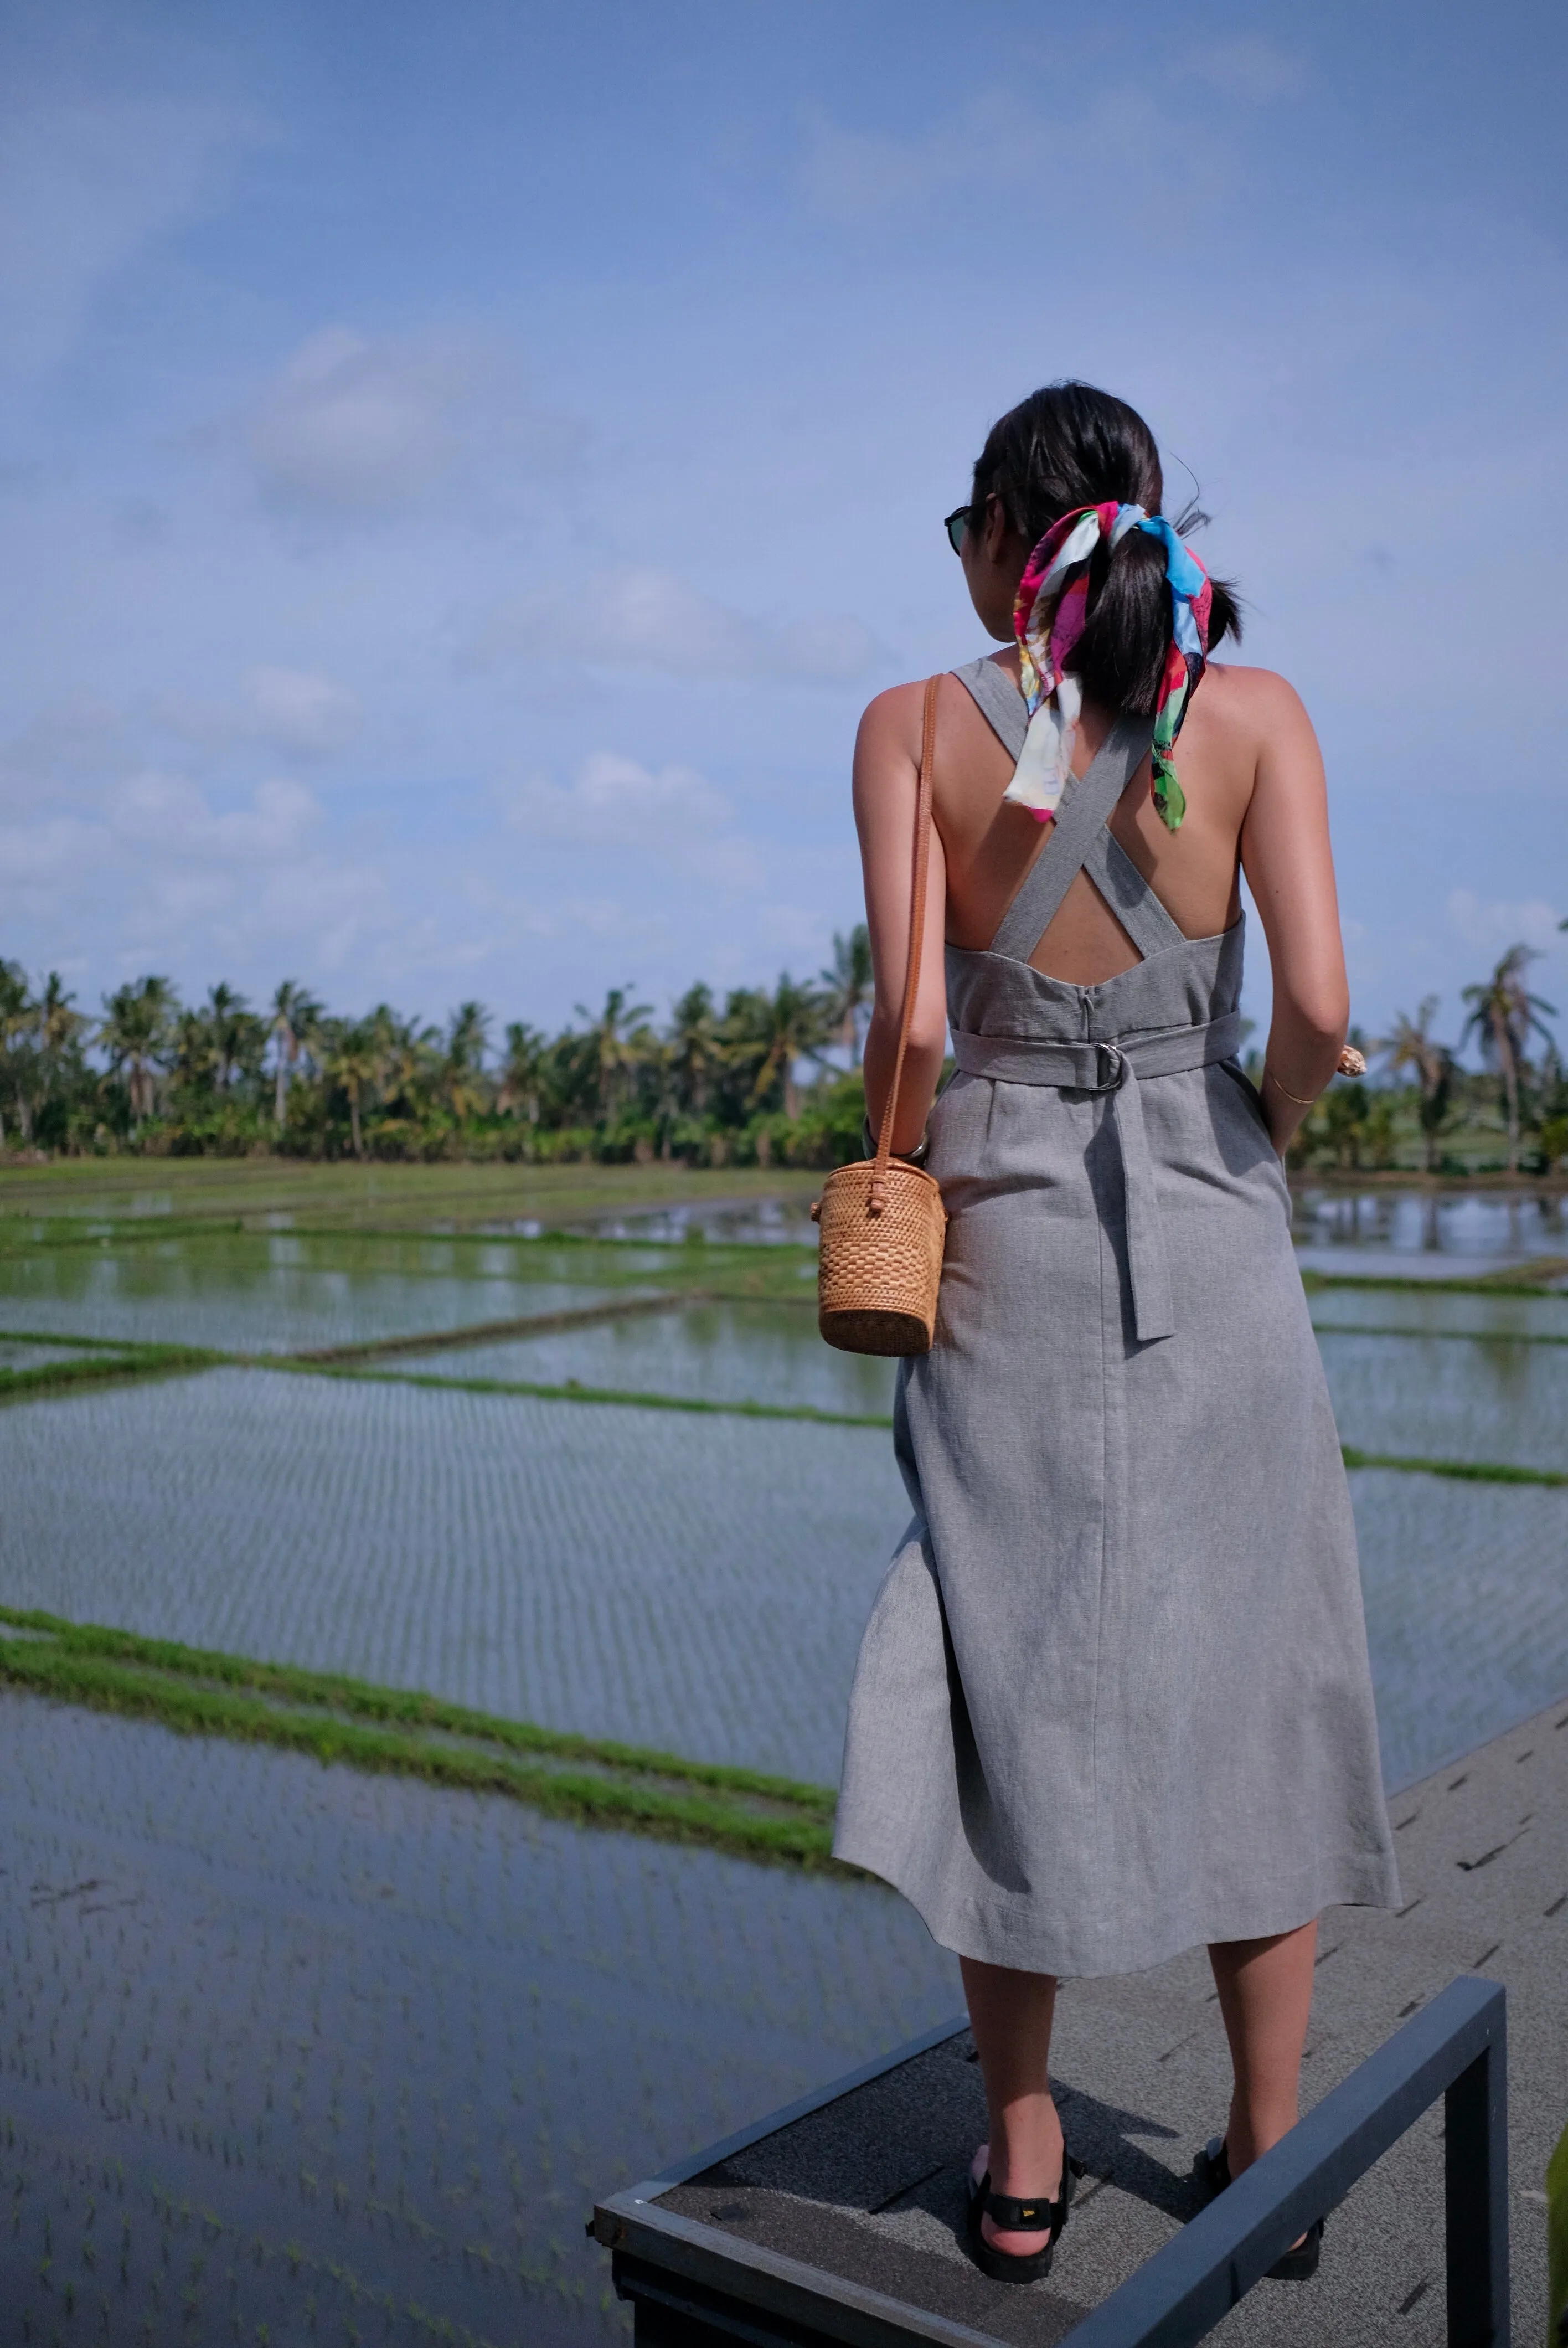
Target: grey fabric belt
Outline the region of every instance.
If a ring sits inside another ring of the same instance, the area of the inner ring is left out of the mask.
[[[1174,1334],[1169,1270],[1143,1109],[1140,1080],[1189,1070],[1233,1056],[1243,1040],[1244,1022],[1237,1012],[1204,1025],[1176,1028],[1125,1042],[1072,1042],[985,1035],[955,1029],[952,1037],[957,1066],[964,1073],[997,1081],[1103,1093],[1118,1143],[1124,1183],[1128,1261],[1138,1340],[1145,1343]]]

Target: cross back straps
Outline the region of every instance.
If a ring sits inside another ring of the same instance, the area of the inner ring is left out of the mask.
[[[1084,870],[1143,958],[1185,942],[1184,933],[1109,829],[1107,821],[1153,742],[1153,720],[1125,717],[1117,720],[1087,773],[1070,781],[1048,838],[999,923],[989,950],[1026,963],[1037,948],[1080,869]],[[1006,748],[1017,757],[1027,733],[1028,713],[1014,680],[994,662],[983,658],[955,672]]]

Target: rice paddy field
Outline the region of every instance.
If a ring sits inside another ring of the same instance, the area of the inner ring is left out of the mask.
[[[704,1193],[658,1169],[286,1169],[244,1167],[54,1168],[0,1188],[0,2299],[6,2342],[583,2343],[628,2336],[581,2221],[596,2191],[630,2180],[955,2010],[956,1970],[891,1894],[824,1866],[845,1696],[861,1622],[907,1510],[890,1454],[891,1369],[819,1344],[803,1189],[716,1175]],[[1300,1201],[1303,1270],[1352,1478],[1387,1779],[1405,1783],[1568,1690],[1568,1242],[1553,1200],[1398,1200]]]

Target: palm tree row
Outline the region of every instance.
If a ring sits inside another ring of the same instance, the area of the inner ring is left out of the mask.
[[[661,1025],[630,986],[611,987],[597,1013],[579,1004],[573,1025],[553,1036],[518,1020],[494,1041],[491,1015],[477,1001],[460,1004],[443,1027],[403,1016],[384,1003],[359,1019],[333,1014],[297,982],[284,981],[262,1010],[221,983],[199,1005],[183,1004],[167,978],[145,975],[105,995],[97,1019],[84,1014],[54,973],[34,991],[18,965],[0,960],[0,1145],[187,1150],[274,1148],[311,1155],[500,1154],[520,1156],[785,1156],[822,1164],[856,1153],[862,1107],[857,1067],[873,993],[869,945],[864,925],[834,940],[833,963],[810,983],[782,975],[774,989],[688,987]],[[1454,1045],[1435,1037],[1436,996],[1368,1045],[1383,1082],[1334,1086],[1300,1132],[1293,1164],[1394,1164],[1397,1119],[1414,1116],[1423,1168],[1438,1171],[1457,1127],[1502,1108],[1508,1168],[1518,1170],[1527,1130],[1538,1139],[1537,1163],[1568,1160],[1568,1085],[1546,1022],[1555,1012],[1526,984],[1532,950],[1518,944],[1461,996],[1469,1015]],[[1460,1055],[1473,1041],[1486,1074],[1466,1076]]]
[[[764,1153],[815,1111],[815,1148],[834,1155],[840,1128],[858,1130],[858,1061],[872,992],[865,927],[834,940],[835,963],[811,983],[783,974],[774,989],[733,988],[722,1002],[701,982],[685,991],[662,1028],[629,986],[612,987],[597,1014],[579,1004],[576,1023],[556,1036],[515,1021],[494,1050],[490,1013],[477,1000],[460,1004],[443,1027],[405,1017],[384,1003],[360,1019],[333,1015],[296,981],[282,982],[263,1011],[221,983],[199,1004],[183,1004],[168,978],[147,974],[106,994],[97,1020],[80,1013],[55,973],[35,994],[18,965],[0,961],[0,1138],[69,1148],[115,1144],[178,1149],[277,1148],[316,1154],[418,1154],[489,1131],[525,1153],[579,1153],[605,1144],[626,1154],[728,1154],[722,1138],[748,1132]]]
[[[1458,1123],[1460,1092],[1474,1086],[1463,1076],[1459,1056],[1473,1039],[1483,1067],[1497,1077],[1504,1116],[1507,1169],[1519,1172],[1527,1109],[1547,1169],[1568,1158],[1568,1078],[1547,1021],[1556,1007],[1528,989],[1525,974],[1538,951],[1518,942],[1504,953],[1487,978],[1460,990],[1469,1014],[1456,1045],[1444,1045],[1432,1034],[1439,997],[1425,997],[1414,1017],[1399,1013],[1389,1035],[1366,1045],[1391,1085],[1408,1077],[1412,1085],[1423,1171],[1435,1172],[1442,1162],[1441,1144]],[[1317,1156],[1343,1167],[1392,1162],[1393,1119],[1390,1103],[1374,1104],[1363,1084],[1333,1086],[1301,1130],[1292,1152],[1292,1164],[1307,1165]],[[1528,1056],[1532,1035],[1545,1046],[1537,1065]]]

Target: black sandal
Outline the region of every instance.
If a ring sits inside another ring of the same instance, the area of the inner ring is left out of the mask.
[[[1298,2281],[1310,2279],[1317,2271],[1326,2221],[1320,2218],[1308,2229],[1302,2241],[1284,2253],[1266,2272],[1267,2279]],[[1213,2199],[1233,2182],[1224,2137],[1213,2137],[1194,2162],[1195,2177],[1207,2199]]]
[[[1062,2178],[1058,2199],[1027,2201],[991,2191],[989,2168],[979,2180],[968,2178],[968,2240],[969,2254],[979,2270],[991,2279],[1013,2284],[1027,2284],[1050,2274],[1055,2248],[1069,2217],[1075,2179],[1083,2167],[1064,2153]],[[981,2220],[987,2214],[999,2230],[1017,2232],[1048,2230],[1048,2240],[1041,2250],[1030,2255],[1001,2252],[984,2240]]]

